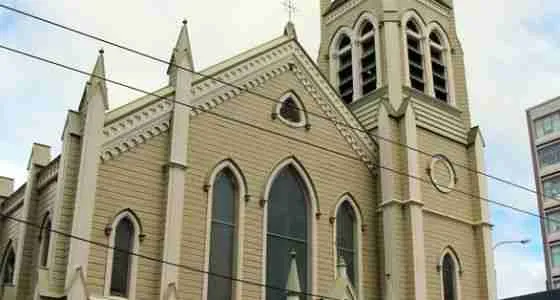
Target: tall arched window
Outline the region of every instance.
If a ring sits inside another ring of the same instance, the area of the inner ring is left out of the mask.
[[[347,35],[343,35],[340,39],[338,47],[338,51],[337,55],[338,59],[338,84],[339,92],[343,101],[348,104],[352,102],[353,98],[354,91],[353,82],[353,74],[352,45],[350,37]]]
[[[434,31],[429,34],[430,46],[430,50],[432,70],[434,93],[435,98],[447,102],[449,93],[448,90],[448,74],[446,65],[445,61],[444,50],[444,45],[440,36]]]
[[[233,277],[234,265],[234,253],[236,229],[236,202],[238,198],[238,192],[237,183],[233,174],[227,167],[217,175],[213,184],[212,198],[212,211],[211,232],[209,269],[210,273],[220,274],[224,276]],[[232,299],[232,294],[233,288],[231,280],[216,276],[208,275],[208,293],[207,299],[212,300],[225,300]]]
[[[425,92],[424,57],[422,43],[422,39],[421,32],[417,23],[413,20],[409,20],[406,24],[406,35],[407,45],[408,61],[409,75],[410,83],[411,87],[422,92]]]
[[[132,265],[131,254],[134,250],[135,234],[135,229],[133,223],[128,217],[125,217],[120,220],[115,229],[113,258],[112,263],[112,268],[110,288],[110,295],[125,297],[129,297],[130,287],[131,265]]]
[[[369,22],[365,22],[362,26],[360,33],[361,59],[361,71],[362,95],[365,95],[373,91],[377,88],[377,72],[376,59],[375,30],[373,24]]]
[[[458,300],[457,281],[457,267],[454,259],[449,252],[444,257],[442,263],[442,273],[443,295],[443,300]]]
[[[347,274],[352,284],[356,287],[356,249],[355,244],[356,218],[353,207],[351,205],[348,201],[344,201],[338,209],[336,217],[336,231],[337,229],[336,237],[337,257],[343,257],[347,267]]]
[[[15,265],[16,255],[15,257],[15,252],[11,244],[12,243],[8,243],[8,247],[4,256],[4,260],[2,263],[2,270],[1,268],[2,274],[1,272],[2,284],[5,285],[14,284],[13,279],[14,279]]]
[[[47,266],[50,247],[51,237],[51,221],[49,216],[46,216],[41,229],[42,230],[41,235],[40,258],[40,266],[45,267]]]
[[[290,265],[290,251],[295,250],[297,254],[298,273],[302,291],[307,291],[309,287],[308,276],[308,254],[310,250],[308,240],[308,194],[302,179],[294,167],[289,165],[277,174],[270,188],[268,199],[267,249],[266,262],[266,285],[281,289],[285,287]],[[268,288],[266,292],[266,300],[284,300],[286,296],[285,292],[281,290]]]

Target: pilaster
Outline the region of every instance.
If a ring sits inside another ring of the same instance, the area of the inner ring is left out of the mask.
[[[426,264],[424,238],[423,204],[421,190],[421,182],[414,178],[420,178],[419,165],[419,153],[407,147],[406,151],[407,167],[407,173],[412,176],[407,178],[408,182],[408,201],[406,201],[408,208],[410,232],[411,232],[412,256],[414,287],[414,300],[423,300],[427,298],[426,281]],[[408,102],[404,117],[404,125],[402,128],[405,144],[414,149],[418,149],[416,120],[414,111],[410,102]]]
[[[50,146],[34,143],[32,147],[31,155],[27,166],[28,174],[27,181],[23,201],[22,213],[19,219],[27,221],[33,221],[31,217],[34,209],[32,204],[37,188],[36,184],[39,171],[50,162],[51,158],[50,150]],[[35,228],[21,221],[18,226],[18,241],[16,251],[16,259],[14,275],[15,289],[15,294],[23,298],[26,292],[22,287],[26,282],[31,280],[30,261],[25,261],[32,258],[26,256],[27,251],[31,251],[34,240],[31,235]]]
[[[383,41],[385,48],[383,52],[385,65],[387,74],[386,83],[388,86],[388,94],[391,105],[396,110],[401,106],[403,99],[402,93],[403,79],[403,75],[402,53],[403,49],[401,43],[402,39],[401,34],[401,22],[397,4],[390,0],[384,0],[384,12],[382,16],[381,26]]]
[[[495,272],[492,233],[492,226],[490,223],[490,216],[488,204],[486,201],[480,199],[476,208],[479,212],[480,221],[479,230],[481,245],[481,256],[483,261],[482,272],[485,275],[483,279],[483,287],[488,300],[493,300],[497,299],[497,293]],[[484,172],[485,168],[485,162],[483,150],[484,146],[484,141],[478,127],[474,127],[469,134],[469,150],[471,158],[474,163],[474,169]],[[488,198],[488,193],[487,182],[484,175],[476,173],[474,182],[480,198]]]
[[[105,72],[103,52],[100,51],[93,73],[85,88],[84,95],[80,104],[80,114],[83,123],[81,157],[77,181],[76,196],[74,202],[74,211],[72,225],[72,235],[88,240],[91,238],[92,222],[94,211],[95,198],[102,140],[102,131],[104,124],[105,112],[108,108],[107,92],[104,78]],[[66,286],[69,287],[73,276],[79,269],[87,279],[88,260],[90,249],[90,244],[76,239],[70,239],[69,257],[67,267]],[[68,294],[68,299],[77,299],[77,295]],[[71,288],[71,292],[77,290]]]
[[[400,224],[402,221],[402,216],[400,204],[401,202],[395,199],[395,174],[389,170],[394,168],[394,153],[392,144],[383,142],[379,143],[379,157],[380,165],[384,167],[379,169],[380,175],[381,201],[380,207],[382,211],[383,224],[384,266],[384,273],[382,279],[382,284],[384,287],[384,295],[383,299],[390,300],[399,300],[403,298],[400,278],[401,272],[401,265],[399,251]],[[387,138],[394,139],[391,132],[391,122],[389,114],[385,105],[381,104],[379,109],[378,124],[379,135]]]
[[[72,145],[72,136],[77,136],[81,135],[82,129],[82,124],[80,114],[73,111],[69,111],[67,117],[62,136],[62,147],[59,168],[57,177],[56,196],[53,205],[53,217],[52,221],[53,227],[64,232],[67,231],[70,225],[62,221],[62,216],[65,197],[65,190],[68,183],[67,172],[69,168]],[[65,249],[69,239],[57,234],[53,234],[51,237],[51,248],[54,252],[57,249]],[[48,282],[52,278],[55,268],[58,264],[53,261],[48,273]],[[49,289],[53,289],[57,292],[64,292],[64,286],[53,286]],[[54,253],[53,260],[59,259],[56,253]]]
[[[191,104],[192,96],[191,88],[192,84],[192,73],[182,68],[192,68],[192,59],[186,21],[184,21],[171,61],[171,65],[168,71],[170,82],[175,86],[175,102],[173,110],[170,132],[170,148],[168,170],[167,203],[163,252],[163,260],[174,263],[180,263],[180,259],[185,195],[185,181],[187,165],[188,139],[190,120],[190,109],[187,105]],[[160,299],[165,299],[171,289],[179,290],[179,271],[177,267],[169,264],[162,264]]]

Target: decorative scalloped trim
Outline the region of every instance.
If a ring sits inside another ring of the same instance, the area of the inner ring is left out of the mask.
[[[131,133],[114,140],[103,146],[101,156],[102,162],[113,159],[121,154],[126,152],[135,147],[146,142],[151,139],[169,130],[170,126],[170,113],[167,113],[159,118],[141,127],[136,129]]]
[[[325,22],[328,24],[339,18],[341,16],[362,2],[364,0],[354,0],[348,2],[337,8],[332,12],[327,15]]]
[[[342,102],[329,84],[322,76],[314,64],[296,44],[292,42],[275,50],[271,53],[266,53],[241,65],[227,75],[220,75],[219,79],[225,77],[234,83],[236,79],[246,75],[244,71],[249,73],[257,70],[244,66],[252,66],[256,68],[264,65],[274,63],[271,59],[278,60],[294,56],[308,73],[304,73],[293,61],[286,61],[271,67],[266,72],[258,74],[253,73],[254,77],[247,79],[243,84],[235,83],[247,89],[262,86],[265,82],[286,72],[292,70],[298,79],[304,86],[328,118],[335,122],[335,126],[366,165],[372,170],[376,170],[377,148],[372,139],[363,131],[351,130],[343,123],[355,128],[362,128],[357,119]],[[201,110],[193,110],[191,114],[196,115],[206,110],[211,110],[221,103],[238,95],[244,91],[239,89],[231,88],[218,94],[212,94],[207,90],[212,86],[217,89],[221,87],[228,87],[209,79],[213,84],[202,82],[193,88],[200,93],[204,92],[205,96],[196,100],[194,105]],[[326,94],[327,100],[322,96],[316,85]],[[342,115],[342,119],[337,117]]]

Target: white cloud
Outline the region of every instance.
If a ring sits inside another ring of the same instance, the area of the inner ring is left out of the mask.
[[[558,94],[560,48],[547,33],[533,30],[527,24],[537,24],[545,14],[559,14],[560,3],[550,0],[455,0],[458,28],[465,53],[471,106],[474,120],[481,125],[487,142],[489,173],[511,179],[524,185],[531,185],[532,177],[525,124],[524,111],[527,107]],[[182,18],[188,18],[196,68],[200,70],[281,34],[286,17],[280,2],[275,0],[190,1],[158,0],[113,1],[109,0],[58,0],[42,1],[22,0],[11,4],[65,24],[87,31],[165,59],[169,58]],[[65,111],[77,107],[85,77],[5,52],[0,50],[0,92],[3,109],[0,113],[0,126],[10,129],[0,139],[0,158],[9,160],[0,161],[2,175],[16,176],[21,184],[31,142],[38,141],[58,147]],[[161,87],[166,81],[164,65],[17,15],[13,30],[0,31],[0,43],[30,51],[89,71],[94,63],[98,48],[104,47],[106,51],[107,76],[149,90]],[[500,294],[509,295],[541,289],[544,278],[543,269],[537,266],[542,259],[531,253],[500,251],[497,260],[500,282],[515,288]],[[316,57],[319,40],[319,1],[300,1],[296,25],[300,39],[312,57]],[[535,211],[534,195],[501,185],[491,184],[491,198]],[[139,94],[109,85],[110,103],[112,107],[127,103]],[[506,231],[524,219],[513,213],[510,219],[511,224],[497,224],[496,230]],[[528,280],[519,274],[535,274]],[[7,15],[0,9],[0,18]]]

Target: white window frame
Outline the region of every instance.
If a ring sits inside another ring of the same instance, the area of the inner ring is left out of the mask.
[[[453,260],[455,265],[455,273],[456,293],[457,297],[456,300],[461,300],[462,298],[461,290],[462,290],[461,286],[462,266],[458,257],[454,249],[450,247],[446,247],[440,256],[439,263],[438,268],[439,266],[441,294],[441,299],[444,300],[444,289],[443,266],[443,262],[445,255],[449,254]]]
[[[363,219],[359,207],[352,196],[348,193],[347,193],[340,197],[331,213],[330,217],[332,228],[332,241],[334,257],[333,258],[333,270],[336,279],[338,274],[337,270],[338,258],[339,256],[337,250],[337,223],[336,218],[339,209],[344,202],[349,202],[354,212],[355,217],[356,217],[354,229],[354,235],[355,239],[354,241],[355,253],[354,257],[355,267],[354,271],[356,280],[355,292],[360,297],[363,293],[363,266],[362,243],[362,233]]]
[[[354,30],[354,36],[357,38],[356,57],[355,59],[353,55],[353,62],[357,71],[353,74],[357,74],[355,79],[354,100],[358,99],[366,95],[363,94],[362,85],[363,84],[361,75],[362,69],[361,59],[363,54],[361,42],[371,36],[361,37],[361,31],[366,22],[373,24],[373,36],[375,44],[376,64],[376,74],[377,82],[376,89],[369,93],[372,93],[383,85],[382,75],[380,39],[380,36],[378,28],[378,22],[374,15],[368,12],[366,12],[359,17],[355,23]]]
[[[316,234],[317,222],[316,218],[318,211],[318,202],[315,189],[309,176],[303,166],[296,158],[292,156],[283,160],[272,169],[264,187],[262,207],[263,211],[262,236],[262,255],[263,259],[262,264],[263,268],[262,279],[261,299],[266,299],[266,284],[267,280],[266,276],[267,258],[268,208],[268,201],[272,185],[279,174],[288,166],[293,166],[300,177],[306,189],[309,203],[308,218],[308,247],[309,251],[308,256],[308,281],[310,285],[308,288],[312,294],[317,294],[317,263],[316,265],[317,249],[313,246],[317,245],[317,238]]]
[[[212,170],[207,180],[207,201],[206,228],[206,239],[204,257],[204,271],[209,272],[212,220],[213,196],[213,185],[217,176],[222,170],[227,169],[233,174],[237,183],[237,189],[238,196],[236,208],[236,224],[235,228],[236,232],[234,236],[235,237],[233,249],[233,278],[243,279],[244,230],[245,202],[247,195],[247,184],[244,176],[237,164],[232,159],[227,159],[218,163]],[[232,286],[232,299],[242,299],[242,282],[236,281]],[[208,274],[204,273],[202,299],[206,300],[208,296]]]
[[[424,94],[429,89],[428,84],[429,74],[427,67],[427,61],[429,57],[426,53],[425,44],[425,31],[426,33],[425,25],[421,18],[413,11],[408,11],[403,15],[402,22],[402,34],[403,54],[405,85],[412,88],[410,77],[409,59],[408,52],[408,36],[418,39],[422,53],[423,58],[422,62],[424,83]],[[409,21],[413,21],[417,26],[420,32],[419,34],[408,30],[406,25]]]
[[[355,66],[359,66],[359,47],[356,47],[356,40],[355,31],[348,27],[342,27],[336,33],[331,41],[329,53],[330,53],[330,79],[332,86],[336,88],[337,94],[339,93],[339,80],[338,73],[340,66],[339,57],[342,52],[348,51],[352,51],[352,59],[353,93],[353,97],[352,102],[358,99],[356,92],[357,88],[359,87],[357,79],[359,68]],[[350,44],[349,47],[339,51],[339,46],[341,39],[344,35],[348,36],[350,40]]]
[[[290,91],[283,95],[278,102],[275,109],[275,114],[282,122],[291,127],[298,128],[306,126],[308,124],[307,113],[303,104],[301,100],[294,92]],[[282,117],[280,113],[282,107],[285,101],[290,98],[292,98],[296,105],[300,115],[300,122],[293,122]]]
[[[449,39],[446,33],[443,29],[439,24],[435,22],[430,22],[426,28],[427,36],[427,48],[428,50],[427,55],[429,59],[430,77],[429,76],[430,95],[435,98],[435,93],[433,81],[433,76],[431,64],[432,59],[431,54],[431,47],[433,46],[437,48],[442,51],[442,57],[443,57],[446,70],[446,78],[448,98],[446,102],[447,103],[453,106],[456,106],[455,90],[454,78],[453,65],[452,61],[451,50]],[[435,32],[438,36],[442,45],[440,46],[432,43],[429,37],[432,32]]]
[[[109,247],[107,250],[107,258],[104,291],[104,295],[109,299],[123,299],[134,300],[136,296],[136,288],[138,261],[138,256],[134,255],[131,255],[131,259],[129,275],[129,294],[127,298],[110,295],[111,282],[113,262],[113,256],[114,252],[116,227],[124,218],[128,218],[133,225],[134,229],[132,253],[139,254],[140,244],[140,236],[142,232],[141,226],[136,215],[133,214],[131,210],[127,209],[119,213],[114,219],[109,230],[111,231],[108,239],[109,243]]]
[[[10,250],[14,253],[15,259],[16,262],[17,260],[17,255],[16,251],[17,247],[16,246],[16,242],[12,239],[8,240],[8,241],[3,249],[2,255],[0,263],[0,291],[4,285],[5,287],[4,280],[4,274],[8,256]],[[15,285],[15,277],[16,269],[15,271],[16,264],[14,264],[14,272],[12,276],[12,280],[11,285]]]
[[[51,260],[53,249],[53,235],[51,231],[50,233],[50,243],[49,243],[47,251],[48,251],[47,255],[46,264],[42,266],[42,258],[44,253],[43,252],[45,249],[44,245],[45,241],[44,235],[46,230],[46,226],[49,221],[51,225],[51,230],[52,232],[52,214],[48,211],[44,216],[42,225],[40,229],[41,231],[41,235],[39,251],[39,267],[45,269],[49,269],[49,268],[51,264]]]

